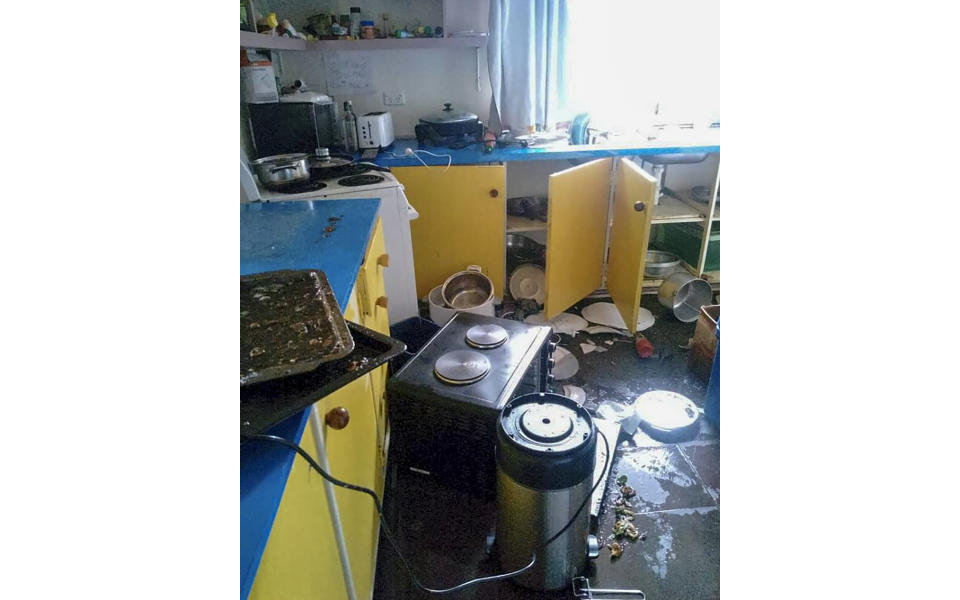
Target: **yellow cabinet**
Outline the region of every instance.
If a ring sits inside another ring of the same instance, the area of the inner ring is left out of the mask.
[[[250,600],[342,599],[347,597],[323,480],[301,457],[296,456],[249,595]],[[384,392],[387,366],[382,366],[321,399],[316,405],[322,424],[328,412],[342,407],[349,413],[349,422],[342,430],[322,425],[330,474],[339,479],[373,489],[382,497],[386,450]],[[371,598],[379,530],[379,521],[372,501],[367,495],[337,487],[334,492],[357,598]],[[351,296],[343,311],[346,319],[388,335],[389,330],[385,307],[376,302],[384,296],[383,271],[386,265],[382,228],[378,218]],[[314,433],[308,424],[299,445],[316,458]]]
[[[630,161],[605,158],[588,162],[550,175],[549,184],[545,286],[546,294],[544,310],[546,319],[552,318],[605,284],[613,300],[631,333],[635,330],[637,320],[656,181]],[[611,176],[615,168],[614,195],[611,211],[610,200]]]
[[[434,286],[441,285],[448,276],[472,264],[479,265],[492,280],[497,296],[502,297],[505,284],[505,167],[501,165],[489,166],[417,167],[394,167],[393,173],[403,186],[408,201],[419,213],[419,218],[410,222],[418,297],[425,297]]]

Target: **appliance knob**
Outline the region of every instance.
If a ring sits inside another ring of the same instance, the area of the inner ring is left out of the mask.
[[[548,369],[552,370],[554,367],[556,362],[554,358],[549,358],[547,362],[548,366]]]
[[[551,342],[553,341],[549,342],[549,350],[551,354],[555,351],[558,345],[558,342]]]
[[[324,419],[326,425],[333,429],[340,430],[344,428],[348,425],[350,418],[348,410],[344,407],[336,407],[327,412]]]

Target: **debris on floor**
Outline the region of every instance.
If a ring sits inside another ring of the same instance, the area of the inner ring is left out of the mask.
[[[638,337],[636,340],[636,352],[640,358],[650,358],[654,352],[653,346],[649,340],[638,333]]]

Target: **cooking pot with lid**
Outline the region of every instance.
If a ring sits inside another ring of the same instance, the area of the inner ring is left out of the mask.
[[[479,140],[483,134],[483,125],[478,116],[469,112],[456,110],[451,103],[445,103],[444,108],[440,111],[421,118],[420,123],[415,129],[419,141],[430,140],[439,144],[443,138],[467,138]]]
[[[264,157],[251,162],[250,165],[264,187],[273,190],[280,190],[289,185],[310,180],[309,154],[303,153],[292,153]]]

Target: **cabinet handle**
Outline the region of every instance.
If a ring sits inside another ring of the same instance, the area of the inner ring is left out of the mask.
[[[327,412],[324,419],[327,426],[333,429],[340,430],[344,428],[348,425],[350,418],[348,410],[344,407],[336,407]]]
[[[645,205],[642,201],[638,201],[634,203],[634,210],[637,212],[641,212],[645,209]]]
[[[375,303],[376,305],[385,309],[388,307],[388,300],[387,296],[382,296],[376,299]]]
[[[491,189],[489,193],[490,195],[490,197],[495,198],[499,196],[499,191],[496,189]]]
[[[377,264],[383,267],[389,267],[389,254],[385,253],[380,255],[377,260]]]

